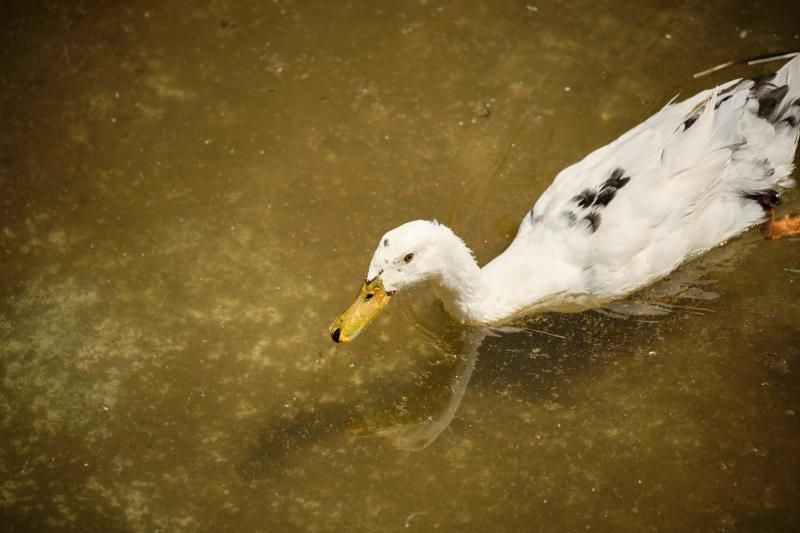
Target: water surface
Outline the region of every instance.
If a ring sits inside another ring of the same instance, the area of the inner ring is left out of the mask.
[[[4,530],[188,531],[603,530],[790,530],[800,528],[800,381],[800,240],[767,243],[754,231],[686,265],[668,279],[601,312],[531,317],[500,331],[468,330],[452,322],[424,287],[402,294],[355,344],[339,348],[328,339],[327,326],[354,296],[380,234],[406,220],[437,217],[465,238],[483,264],[508,245],[521,218],[559,170],[640,122],[677,94],[687,96],[709,85],[777,67],[736,68],[696,81],[690,74],[727,60],[800,47],[800,14],[794,2],[489,2],[328,3],[235,1],[5,4],[0,29],[0,251],[0,523]],[[781,209],[800,211],[798,192],[789,193]]]

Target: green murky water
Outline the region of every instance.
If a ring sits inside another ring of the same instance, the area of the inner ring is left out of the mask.
[[[508,244],[521,217],[559,170],[642,120],[676,94],[688,95],[712,83],[768,69],[735,69],[695,81],[690,74],[725,60],[800,47],[800,12],[793,1],[659,3],[490,1],[374,3],[200,1],[4,4],[0,53],[0,378],[0,526],[1,530],[173,531],[788,530],[800,528],[800,241],[764,242],[753,232],[711,253],[629,300],[599,312],[531,317],[502,331],[467,330],[451,322],[423,287],[397,297],[387,312],[353,346],[337,347],[328,338],[327,325],[353,298],[379,235],[406,220],[437,217],[459,232],[484,263]],[[800,195],[791,192],[783,209],[800,210]]]

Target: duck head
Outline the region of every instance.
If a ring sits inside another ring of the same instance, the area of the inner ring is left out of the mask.
[[[397,291],[417,284],[437,275],[442,269],[442,258],[439,245],[442,239],[442,231],[453,232],[436,222],[419,220],[407,223],[385,234],[380,240],[371,260],[364,282],[354,302],[331,324],[329,331],[332,339],[338,343],[349,343],[361,333],[387,305]]]

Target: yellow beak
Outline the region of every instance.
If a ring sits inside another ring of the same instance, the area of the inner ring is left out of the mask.
[[[394,293],[385,291],[380,275],[370,282],[363,284],[355,301],[330,325],[330,333],[333,340],[338,343],[349,343],[360,334],[362,330],[368,326],[379,313],[388,303]]]

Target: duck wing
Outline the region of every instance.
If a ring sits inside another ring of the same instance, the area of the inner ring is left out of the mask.
[[[586,269],[586,292],[622,295],[676,268],[684,259],[714,246],[763,221],[767,212],[779,201],[780,194],[794,184],[791,175],[800,119],[800,56],[769,77],[744,81],[735,80],[677,103],[672,103],[615,141],[560,172],[523,221],[516,238],[522,242],[560,239],[572,262]]]

